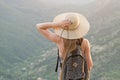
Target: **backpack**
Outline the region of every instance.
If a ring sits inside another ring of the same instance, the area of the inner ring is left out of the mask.
[[[67,56],[64,62],[64,66],[62,68],[62,80],[88,80],[88,74],[89,76],[88,71],[85,57],[82,55],[82,51],[81,51],[80,47],[83,40],[83,38],[79,46],[78,44],[76,48],[76,49],[70,52]],[[56,70],[55,70],[57,73],[58,64],[60,60],[59,53],[59,49],[58,51],[58,57],[57,61]],[[62,63],[61,64],[62,66]]]

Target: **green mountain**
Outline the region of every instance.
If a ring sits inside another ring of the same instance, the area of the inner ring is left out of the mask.
[[[59,4],[57,3],[53,5],[54,4],[49,4],[45,0],[29,0],[31,1],[25,0],[19,0],[21,1],[15,0],[1,0],[0,3],[0,80],[37,80],[35,79],[44,80],[56,80],[57,78],[57,73],[54,72],[54,70],[56,62],[57,50],[55,44],[53,44],[42,36],[42,35],[38,33],[36,29],[35,24],[40,22],[51,21],[54,17],[56,15],[60,13],[71,11],[79,12],[85,15],[88,19],[91,25],[91,28],[86,38],[90,39],[92,56],[94,64],[94,65],[93,69],[91,73],[91,80],[119,80],[120,76],[119,77],[120,69],[120,57],[119,51],[120,45],[120,36],[119,38],[120,30],[120,9],[119,11],[120,5],[120,1],[116,0],[91,0],[89,3],[84,1],[80,3],[82,0],[73,2],[72,0],[69,1],[67,0],[63,3],[62,0],[61,0]],[[54,0],[52,0],[52,2],[57,2]]]
[[[41,15],[35,14],[36,13],[33,9],[28,6],[30,6],[28,2],[30,1],[24,1],[24,0],[21,2],[16,0],[8,1],[10,0],[1,0],[0,3],[0,65],[0,80],[7,80],[7,77],[9,80],[9,77],[13,80],[16,73],[14,74],[8,74],[9,70],[11,72],[11,68],[15,68],[20,64],[23,63],[29,59],[34,58],[36,56],[40,55],[42,51],[50,47],[51,47],[51,45],[48,41],[38,34],[36,29],[35,24],[38,23],[37,20],[40,21],[41,21],[38,17]],[[26,2],[27,6],[23,2]],[[32,13],[33,10],[34,13]],[[23,5],[25,6],[20,6]],[[45,41],[47,42],[42,42]],[[14,69],[12,71],[13,72]],[[42,17],[41,18],[42,20]],[[48,46],[45,46],[46,45]],[[43,47],[44,46],[46,47]]]
[[[116,0],[112,1],[113,0],[106,0],[106,2],[104,3],[101,2],[103,5],[100,9],[98,4],[96,7],[96,9],[92,16],[90,16],[91,27],[92,25],[93,27],[91,31],[91,34],[90,33],[89,37],[91,36],[92,52],[93,52],[92,57],[93,55],[94,67],[92,77],[93,80],[119,80],[120,76],[119,77],[120,69],[119,67],[118,67],[120,63],[119,60],[120,60],[119,56],[120,57],[119,51],[120,47],[120,36],[119,38],[120,30],[120,18],[119,14],[120,12],[119,10],[120,6],[120,2]]]

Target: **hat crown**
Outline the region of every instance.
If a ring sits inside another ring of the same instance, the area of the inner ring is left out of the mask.
[[[69,29],[72,30],[76,29],[79,25],[80,21],[79,22],[79,18],[77,14],[69,13],[70,14],[66,15],[65,20],[70,20],[72,24],[69,26]]]

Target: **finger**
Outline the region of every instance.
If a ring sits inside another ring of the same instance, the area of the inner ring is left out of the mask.
[[[66,20],[71,24],[72,24],[72,21],[69,19]]]

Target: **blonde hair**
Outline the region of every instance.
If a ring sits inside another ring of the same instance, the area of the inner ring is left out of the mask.
[[[64,50],[64,54],[70,53],[72,51],[76,49],[77,45],[81,45],[81,42],[83,38],[77,39],[67,39],[63,38]]]
[[[64,63],[68,54],[72,51],[76,49],[77,45],[81,45],[83,38],[77,39],[69,39],[61,38],[63,39],[64,49],[64,53],[62,65],[62,69],[63,69],[64,65]],[[62,80],[62,75],[63,77],[62,73],[64,72],[61,72],[60,76],[60,80]],[[63,71],[64,70],[62,70],[62,71]]]

